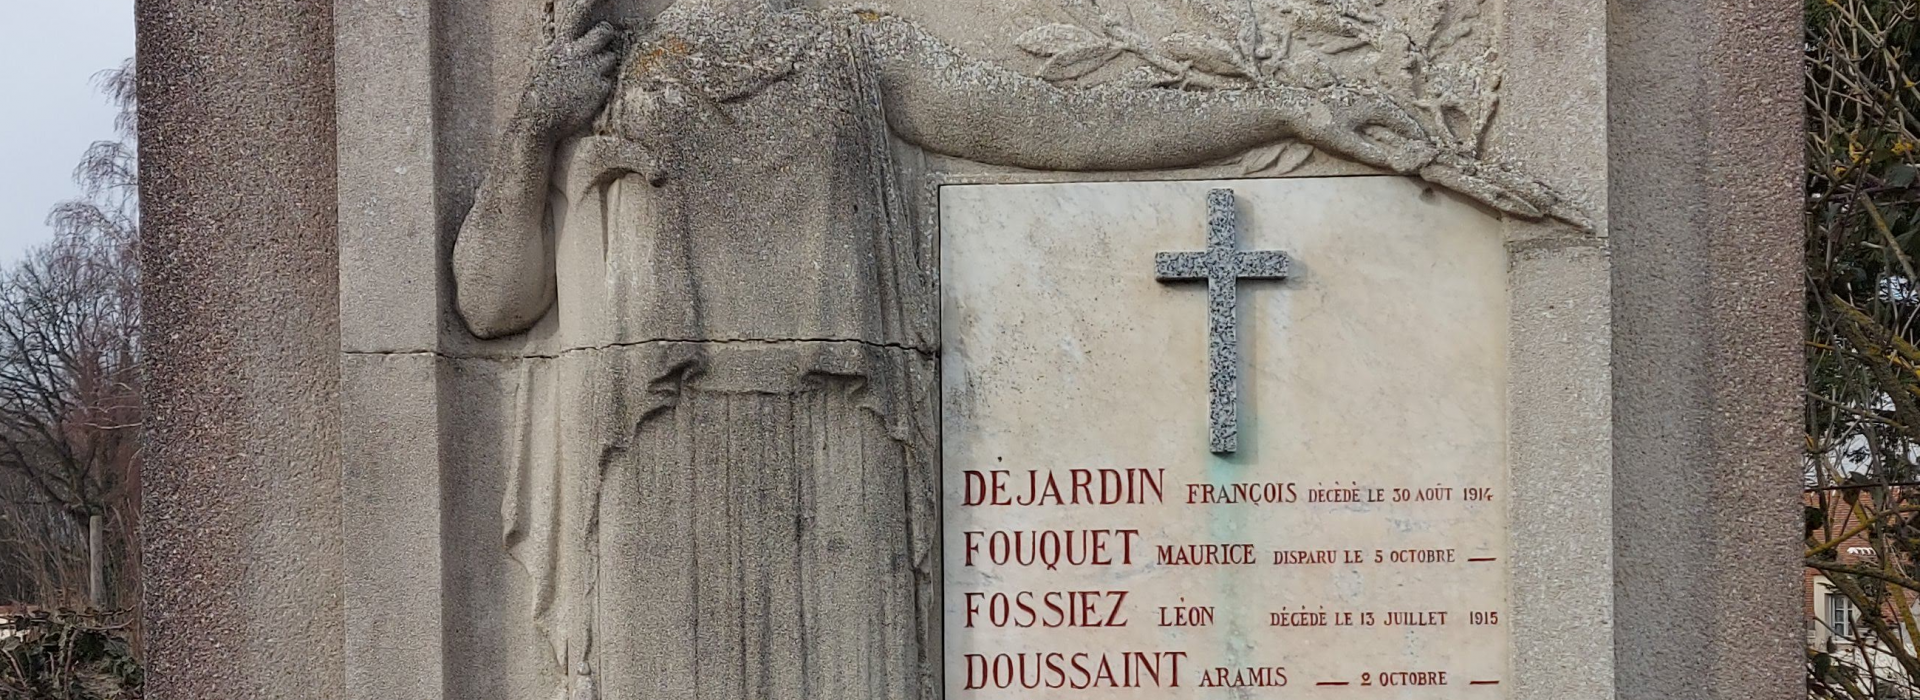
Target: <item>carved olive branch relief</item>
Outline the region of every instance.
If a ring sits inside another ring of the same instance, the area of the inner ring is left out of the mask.
[[[1249,0],[1234,9],[1221,0],[1196,2],[1204,25],[1196,31],[1175,31],[1155,41],[1127,24],[1096,0],[1066,5],[1080,24],[1055,23],[1036,27],[1015,40],[1020,50],[1044,60],[1037,76],[1054,83],[1080,79],[1129,55],[1138,62],[1117,80],[1137,86],[1186,89],[1345,88],[1385,95],[1416,116],[1442,151],[1471,158],[1478,156],[1498,102],[1499,73],[1493,48],[1476,35],[1481,14],[1480,0],[1428,0],[1385,8],[1380,0]],[[1250,152],[1241,162],[1247,174],[1284,174],[1300,167],[1314,155],[1311,146],[1291,141]]]
[[[1097,79],[1131,87],[1191,90],[1225,90],[1287,88],[1347,91],[1389,99],[1420,124],[1437,156],[1417,174],[1514,213],[1571,218],[1554,210],[1559,200],[1537,183],[1485,160],[1485,138],[1499,106],[1501,75],[1490,32],[1483,31],[1482,0],[1423,0],[1388,4],[1385,0],[1191,0],[1192,27],[1154,39],[1116,15],[1111,0],[1065,0],[1062,7],[1074,21],[1037,26],[1015,39],[1018,49],[1041,60],[1035,74],[1048,82],[1067,83]],[[1305,142],[1289,140],[1250,151],[1238,161],[1242,172],[1249,175],[1285,175],[1312,161],[1318,150]]]
[[[1290,138],[1258,146],[1234,158],[1245,175],[1286,175],[1326,154],[1422,178],[1511,215],[1527,219],[1552,218],[1591,231],[1587,216],[1540,182],[1488,154],[1486,137],[1500,105],[1501,69],[1483,0],[1183,0],[1177,3],[1131,3],[1126,0],[1057,0],[1061,21],[1033,27],[1012,41],[1019,50],[1038,59],[1027,73],[1063,88],[1113,87],[1122,91],[1257,92],[1297,106]],[[758,89],[763,80],[777,80],[784,57],[764,56],[744,67],[718,64],[710,58],[699,64],[742,79],[723,87],[710,78],[688,79],[689,93],[723,102]],[[604,0],[555,0],[554,26],[577,27],[607,11]],[[832,8],[871,24],[890,14],[883,8],[857,4]],[[643,27],[647,20],[613,17],[615,27]],[[1131,12],[1145,8],[1148,22],[1134,22]],[[655,74],[656,82],[674,82],[673,77]]]

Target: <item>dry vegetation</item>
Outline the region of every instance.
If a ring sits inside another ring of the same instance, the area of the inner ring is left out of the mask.
[[[1861,612],[1851,629],[1810,627],[1808,659],[1810,695],[1821,698],[1913,697],[1920,668],[1912,643],[1920,634],[1914,611],[1920,602],[1920,557],[1920,378],[1920,289],[1916,289],[1915,259],[1920,256],[1920,186],[1916,186],[1920,63],[1914,55],[1919,7],[1911,0],[1819,0],[1808,3],[1807,264],[1809,334],[1807,414],[1807,563]]]
[[[32,250],[14,268],[0,272],[0,605],[0,695],[0,700],[114,700],[139,697],[139,597],[138,524],[141,397],[138,366],[137,163],[134,147],[134,86],[131,63],[101,75],[101,88],[121,105],[120,139],[93,144],[74,173],[83,196],[57,206],[49,218],[55,240]]]

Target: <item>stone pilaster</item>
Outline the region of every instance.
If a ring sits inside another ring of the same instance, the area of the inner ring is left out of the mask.
[[[342,697],[342,633],[338,391],[339,387],[332,6],[327,0],[245,0],[217,3],[145,0],[138,4],[145,339],[148,418],[143,527],[149,697],[165,700],[328,699]]]

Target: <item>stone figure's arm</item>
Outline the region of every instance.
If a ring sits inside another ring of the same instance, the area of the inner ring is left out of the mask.
[[[616,29],[604,23],[555,43],[535,69],[459,231],[453,253],[456,307],[472,333],[485,339],[520,333],[535,324],[555,299],[555,273],[551,237],[546,225],[548,194],[555,150],[561,141],[588,128],[606,100],[613,84],[610,74],[618,62]]]
[[[1064,88],[966,57],[906,20],[884,17],[864,22],[873,40],[890,127],[903,138],[933,152],[994,164],[1046,170],[1140,170],[1198,165],[1230,158],[1251,148],[1292,137],[1358,161],[1403,172],[1417,170],[1435,157],[1423,130],[1406,112],[1389,101],[1347,91],[1288,88],[1206,91],[1104,87]]]

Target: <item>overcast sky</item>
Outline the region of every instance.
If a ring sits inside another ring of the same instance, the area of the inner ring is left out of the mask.
[[[26,248],[52,236],[44,220],[53,204],[78,194],[70,174],[90,142],[115,137],[112,122],[116,111],[94,87],[94,74],[117,66],[134,52],[133,0],[0,0],[0,97],[0,156],[0,261],[11,265]]]

